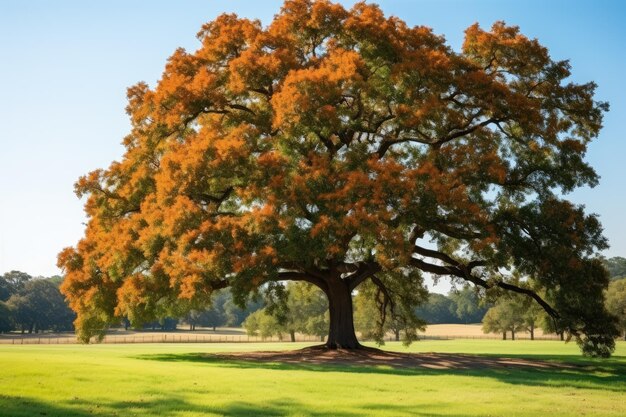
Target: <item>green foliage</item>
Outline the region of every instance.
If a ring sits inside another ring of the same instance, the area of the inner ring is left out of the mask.
[[[265,291],[266,299],[273,299],[272,304],[273,308],[266,307],[251,314],[244,320],[243,325],[249,335],[260,336],[264,338],[276,336],[282,341],[284,334],[289,334],[294,341],[295,333],[320,336],[327,334],[329,325],[328,312],[328,304],[326,296],[319,288],[304,282],[289,282],[278,292],[276,287]]]
[[[328,307],[328,302],[325,294],[318,288],[313,285],[303,282],[289,282],[286,286],[288,294],[287,299],[287,308],[289,313],[288,324],[288,328],[293,331],[308,335],[323,336],[327,334],[329,326]]]
[[[619,257],[614,257],[606,259],[603,259],[603,263],[607,270],[608,270],[609,274],[612,279],[617,279],[622,277],[626,277],[626,258],[621,257],[617,256]]]
[[[415,306],[424,303],[428,296],[427,291],[424,286],[421,274],[411,271],[399,271],[401,272],[378,274],[375,280],[362,284],[354,300],[355,316],[355,327],[361,334],[363,338],[373,340],[379,345],[383,345],[385,336],[389,332],[394,333],[397,340],[401,340],[407,345],[417,340],[417,332],[424,329],[426,323],[416,315]],[[397,274],[403,274],[405,279],[398,279]]]
[[[606,293],[606,305],[609,312],[617,317],[621,329],[626,340],[626,278],[613,281],[610,283]]]
[[[0,301],[5,301],[9,299],[12,294],[12,293],[7,281],[5,280],[3,276],[0,276]]]
[[[519,331],[530,332],[530,338],[534,339],[535,329],[542,328],[544,332],[557,333],[563,332],[563,327],[559,327],[559,323],[551,317],[531,298],[520,294],[509,294],[498,299],[495,304],[488,310],[483,319],[483,331],[486,333],[502,333],[504,338],[506,338],[506,332],[511,332],[512,338],[515,338],[515,333]]]
[[[29,332],[47,330],[72,330],[72,322],[75,317],[74,313],[67,306],[63,297],[54,281],[47,279],[34,279],[27,280],[19,292],[12,295],[6,303],[11,311],[13,321],[20,330]]]
[[[227,325],[227,321],[236,322],[239,326],[241,323],[237,314],[237,310],[241,310],[234,305],[232,301],[232,296],[228,290],[220,290],[212,294],[210,305],[203,309],[199,309],[190,311],[185,318],[185,322],[190,325],[192,331],[196,326],[216,328],[215,327]]]
[[[488,310],[483,319],[483,331],[486,333],[502,333],[505,340],[506,338],[506,332],[509,331],[513,334],[522,328],[523,321],[522,317],[513,310],[509,304],[503,302],[496,305]]]
[[[253,336],[259,336],[264,339],[276,336],[281,340],[288,331],[287,327],[283,324],[274,316],[262,309],[254,312],[247,317],[243,323],[243,325],[248,335]]]
[[[456,314],[456,304],[450,297],[436,293],[430,293],[427,300],[415,310],[417,316],[429,324],[446,324],[459,322],[459,318]]]
[[[5,275],[0,276],[0,301],[7,301],[12,295],[17,294],[23,291],[25,284],[33,278],[27,273],[13,270],[4,274]]]
[[[0,301],[0,333],[9,331],[13,328],[11,319],[12,313],[10,309],[4,301]]]
[[[477,323],[481,321],[489,307],[484,306],[476,288],[473,288],[469,285],[465,285],[459,289],[457,288],[452,290],[449,295],[450,299],[453,301],[455,309],[454,312],[463,324]]]
[[[221,310],[220,313],[223,314],[224,320],[223,324],[232,327],[239,327],[250,314],[262,308],[263,306],[263,300],[252,297],[244,298],[244,302],[243,307],[234,300],[231,292],[227,290],[220,292],[217,301],[217,308]]]

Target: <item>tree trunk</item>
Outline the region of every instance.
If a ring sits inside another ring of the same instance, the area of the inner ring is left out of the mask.
[[[503,331],[502,336],[502,340],[507,340],[507,332],[505,331]]]
[[[291,342],[295,342],[296,340],[295,335],[295,331],[291,330],[290,331],[290,336]]]
[[[530,325],[530,339],[533,340],[534,340],[534,323]]]
[[[325,345],[331,349],[356,349],[361,347],[356,337],[353,320],[353,309],[351,293],[347,283],[339,277],[331,277],[326,281],[327,287],[326,293],[328,298],[329,304],[330,322],[328,339]]]
[[[395,341],[400,341],[400,331],[401,330],[397,329],[395,330],[394,331],[395,337]]]
[[[564,332],[561,331],[559,334],[560,336],[560,340],[563,341],[564,341]]]
[[[511,331],[511,340],[515,340],[515,331],[513,328]]]

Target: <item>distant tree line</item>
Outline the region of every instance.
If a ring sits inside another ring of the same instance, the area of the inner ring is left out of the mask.
[[[252,297],[248,299],[244,308],[242,308],[236,304],[230,291],[226,289],[218,291],[212,296],[212,304],[205,309],[197,310],[193,310],[187,315],[180,318],[180,323],[188,326],[191,331],[196,330],[196,327],[211,328],[215,331],[217,327],[241,327],[246,318],[264,306],[263,300],[258,297]]]
[[[377,321],[379,308],[386,308],[371,288],[365,286],[353,296],[356,331],[366,338],[382,341],[383,336],[391,332],[397,340],[415,338],[417,332],[429,324],[463,324],[482,323],[485,333],[501,333],[503,338],[515,338],[517,332],[528,332],[532,340],[538,327],[549,333],[561,333],[557,323],[546,315],[541,308],[529,299],[515,294],[500,298],[496,303],[490,303],[470,287],[455,288],[446,295],[435,293],[413,295],[421,299],[421,305],[411,312],[388,318],[382,328]],[[187,326],[192,331],[197,328],[244,327],[249,335],[295,340],[296,333],[325,337],[329,323],[327,298],[317,287],[301,282],[290,282],[283,286],[266,291],[261,290],[256,296],[250,297],[242,308],[237,304],[228,290],[220,290],[214,294],[211,305],[203,309],[194,310],[182,317],[165,317],[158,321],[142,324],[141,329],[175,330],[179,325]],[[33,277],[21,271],[12,271],[0,276],[0,332],[16,331],[24,333],[35,333],[43,331],[72,331],[75,315],[69,308],[59,290],[63,278],[57,275],[49,278]],[[626,339],[626,258],[614,257],[603,261],[612,281],[606,293],[607,308],[616,317]],[[119,325],[128,329],[132,324],[124,318]],[[277,296],[277,292],[285,291],[286,297]]]
[[[187,327],[189,331],[194,331],[200,328],[212,328],[214,332],[219,327],[241,327],[246,318],[264,306],[264,301],[259,297],[251,297],[247,300],[244,309],[236,304],[230,292],[227,289],[214,292],[210,305],[203,309],[195,309],[180,317],[168,316],[156,321],[141,324],[133,327],[136,330],[152,330],[169,331],[178,329],[180,326]],[[121,323],[125,329],[131,328],[131,322],[127,319],[123,319]]]
[[[18,271],[10,271],[0,277],[0,332],[17,331],[24,333],[38,333],[44,331],[62,331],[73,330],[74,313],[67,305],[63,296],[58,289],[63,278],[59,276],[47,278],[39,277],[35,278],[26,273]]]
[[[612,280],[618,280],[616,279],[626,278],[626,258],[621,257],[617,256],[619,257],[614,257],[602,260]]]
[[[416,314],[428,324],[471,324],[480,323],[490,306],[484,302],[473,288],[466,287],[451,290],[446,297],[446,295],[431,293],[427,301],[416,310]]]

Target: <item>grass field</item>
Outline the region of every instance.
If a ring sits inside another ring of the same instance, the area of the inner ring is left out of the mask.
[[[159,344],[50,346],[46,345],[0,346],[0,416],[48,416],[71,417],[100,416],[304,416],[531,416],[543,414],[553,416],[626,416],[626,342],[619,342],[614,357],[608,360],[588,360],[581,357],[575,344],[545,341],[450,340],[446,341],[419,341],[407,349],[413,352],[471,353],[485,357],[499,356],[532,358],[576,364],[572,369],[448,369],[438,370],[419,368],[399,369],[383,366],[266,363],[212,358],[204,353],[302,348],[307,344]],[[401,344],[389,343],[384,349],[407,351]]]

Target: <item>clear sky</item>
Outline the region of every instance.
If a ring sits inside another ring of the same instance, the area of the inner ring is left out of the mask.
[[[268,23],[283,1],[222,0],[186,1],[125,0],[89,1],[0,0],[0,274],[15,269],[38,275],[57,275],[56,255],[63,247],[74,245],[82,235],[85,221],[81,202],[73,193],[73,184],[78,177],[94,169],[106,167],[124,152],[120,143],[130,127],[124,110],[126,88],[141,80],[153,86],[163,70],[167,58],[179,45],[193,51],[199,45],[195,36],[201,25],[224,12],[232,12]],[[460,48],[464,29],[476,21],[488,28],[496,19],[520,26],[523,33],[548,47],[554,59],[570,59],[573,69],[572,80],[577,82],[596,81],[599,86],[597,98],[611,103],[600,138],[589,147],[588,159],[602,177],[599,187],[576,191],[570,198],[587,206],[588,211],[599,214],[611,246],[605,256],[626,256],[626,187],[625,183],[626,145],[622,132],[626,117],[626,1],[497,0],[380,0],[379,4],[388,15],[396,15],[411,25],[427,25],[446,38],[454,49]],[[341,1],[350,6],[355,1]]]

